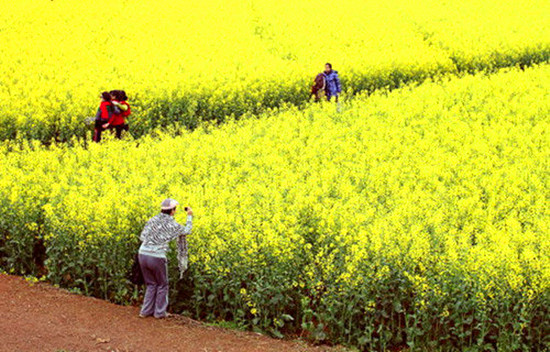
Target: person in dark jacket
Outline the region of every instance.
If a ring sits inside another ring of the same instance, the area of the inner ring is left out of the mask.
[[[338,97],[341,92],[341,85],[339,77],[338,72],[333,70],[331,63],[325,63],[325,69],[324,73],[326,85],[325,88],[327,100],[331,100],[332,97],[335,97],[335,101],[338,102]]]
[[[321,99],[326,97],[325,90],[325,88],[326,82],[324,73],[319,73],[315,78],[313,86],[311,87],[310,100],[312,95],[313,96],[315,97],[315,102],[319,102]]]

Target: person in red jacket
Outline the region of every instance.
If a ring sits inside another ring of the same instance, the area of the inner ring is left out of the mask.
[[[113,106],[111,102],[111,97],[109,92],[103,92],[100,96],[101,102],[95,117],[94,134],[92,140],[95,142],[101,142],[101,135],[104,129],[104,124],[108,122],[111,118],[113,114]]]
[[[318,102],[325,98],[326,101],[326,96],[325,92],[326,82],[324,73],[319,73],[315,78],[313,86],[311,87],[310,100],[312,95],[313,96],[315,97],[315,102]]]
[[[107,123],[102,126],[106,129],[108,128],[116,131],[116,138],[120,139],[123,130],[128,131],[130,126],[126,123],[126,119],[131,113],[131,109],[129,105],[126,100],[128,99],[125,92],[121,90],[114,90],[110,92],[112,100],[111,100],[114,107],[114,112],[112,116]]]

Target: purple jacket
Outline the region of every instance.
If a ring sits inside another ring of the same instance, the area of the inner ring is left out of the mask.
[[[334,96],[338,96],[339,93],[341,93],[341,85],[339,77],[337,71],[332,70],[328,74],[324,72],[326,84],[325,91],[326,89],[326,95],[329,97]]]

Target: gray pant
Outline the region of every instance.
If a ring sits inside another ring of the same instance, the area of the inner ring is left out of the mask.
[[[139,254],[139,259],[140,265],[146,285],[146,290],[143,305],[140,312],[142,315],[149,316],[153,315],[157,318],[165,317],[168,304],[168,298],[169,288],[167,272],[167,259],[163,258],[159,258],[147,255]]]

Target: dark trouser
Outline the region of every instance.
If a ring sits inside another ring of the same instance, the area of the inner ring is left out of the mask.
[[[157,318],[161,318],[165,316],[168,305],[168,296],[169,288],[167,272],[167,259],[163,258],[159,258],[147,255],[139,254],[139,259],[140,265],[146,286],[146,290],[143,305],[140,313],[145,316],[149,316],[153,315]]]
[[[331,101],[331,98],[334,97],[335,97],[335,102],[338,102],[338,94],[333,95],[329,94],[327,94],[327,100],[330,101]]]
[[[94,129],[94,133],[92,139],[95,142],[100,142],[101,140],[101,135],[104,130],[103,125],[107,123],[107,120],[96,120],[95,122]]]
[[[117,139],[121,139],[122,130],[123,131],[129,131],[129,125],[127,124],[122,124],[120,125],[111,126],[110,128],[115,130],[116,135],[115,133]]]
[[[323,89],[319,89],[321,90],[314,91],[310,94],[315,97],[315,102],[319,102],[322,100],[327,100],[327,95],[326,97],[325,90]]]

